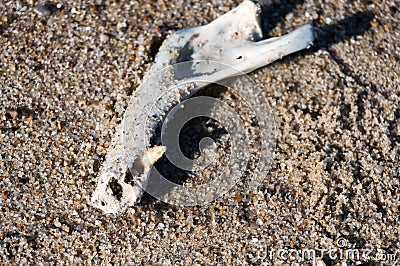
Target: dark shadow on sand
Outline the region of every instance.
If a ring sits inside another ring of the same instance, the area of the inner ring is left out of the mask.
[[[363,87],[369,86],[373,90],[377,90],[376,86],[371,83],[363,82],[360,77],[355,74],[338,56],[330,47],[335,44],[345,41],[355,36],[363,35],[371,27],[370,23],[374,17],[373,11],[363,11],[355,14],[331,25],[321,25],[314,21],[312,23],[315,29],[316,35],[316,39],[313,45],[310,49],[287,56],[289,60],[300,55],[312,54],[321,49],[327,50],[345,75],[350,76]],[[284,20],[286,15],[290,13],[298,5],[305,1],[296,0],[285,4],[274,4],[270,6],[262,6],[261,21],[263,28],[263,35],[267,38],[272,37],[267,34],[281,21]],[[179,184],[183,184],[190,176],[190,172],[178,168],[169,162],[164,155],[155,165],[159,172],[172,182]],[[186,133],[182,132],[184,134],[188,134],[192,140],[190,148],[182,144],[183,153],[192,159],[194,154],[198,153],[198,146],[196,141],[204,137],[209,137],[214,138],[218,136],[207,136],[195,129],[205,123],[205,121],[197,121],[192,124],[193,128],[188,130]],[[157,203],[157,199],[145,192],[145,193],[138,205],[149,207]],[[152,139],[152,145],[160,145],[159,137],[160,129],[158,129]],[[149,186],[156,186],[158,180],[149,180]],[[163,209],[168,208],[168,204],[162,203],[156,204]],[[168,188],[159,188],[162,191],[168,192]],[[279,64],[279,61],[275,62]]]

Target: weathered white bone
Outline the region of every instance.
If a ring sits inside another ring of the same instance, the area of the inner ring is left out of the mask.
[[[255,70],[287,55],[309,47],[314,39],[314,33],[311,25],[305,25],[294,31],[284,36],[261,41],[262,33],[259,23],[259,16],[260,8],[251,1],[244,1],[242,4],[207,25],[179,31],[171,35],[165,40],[158,53],[154,64],[144,78],[142,85],[137,88],[125,113],[124,118],[113,139],[97,182],[97,186],[90,201],[93,206],[97,207],[106,213],[117,213],[129,206],[133,206],[141,197],[148,180],[148,175],[152,165],[163,155],[165,148],[160,146],[149,148],[148,136],[153,134],[158,120],[173,106],[200,88],[203,84],[198,86],[188,85],[174,94],[164,98],[154,106],[159,97],[163,94],[168,87],[176,83],[189,81],[195,77],[206,76],[208,81],[213,82],[226,78]],[[208,61],[197,61],[191,65],[190,69],[177,67],[172,71],[162,71],[175,63],[202,59]],[[126,173],[129,169],[133,178],[126,180]],[[232,66],[224,68],[224,65]]]

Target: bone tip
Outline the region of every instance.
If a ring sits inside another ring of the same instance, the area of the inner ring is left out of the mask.
[[[154,164],[159,159],[162,157],[166,150],[166,147],[164,146],[153,146],[155,147],[147,148],[146,151],[146,155],[148,159],[148,161],[152,164]]]
[[[303,35],[308,37],[308,41],[310,45],[310,47],[313,43],[315,39],[315,32],[314,27],[310,24],[306,24],[302,26],[298,29],[300,30],[305,34]]]

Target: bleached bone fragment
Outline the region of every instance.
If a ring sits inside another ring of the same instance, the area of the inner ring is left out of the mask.
[[[133,94],[124,116],[122,123],[118,127],[109,149],[98,179],[96,188],[90,201],[93,206],[97,207],[106,213],[117,213],[123,211],[126,207],[133,206],[141,197],[148,181],[148,175],[152,165],[163,155],[165,148],[161,146],[149,147],[149,138],[154,132],[157,122],[175,105],[206,85],[188,81],[204,77],[211,83],[230,77],[253,71],[287,55],[309,47],[314,39],[314,33],[311,25],[305,25],[285,36],[262,40],[262,33],[259,23],[260,8],[251,1],[245,1],[234,9],[206,25],[182,30],[174,33],[165,40],[156,57],[154,64],[146,74],[142,83]],[[161,96],[170,86],[178,83],[184,84],[176,92],[163,98]],[[178,63],[192,61],[189,68],[177,66],[172,72],[170,66]],[[129,169],[131,177],[126,179],[126,174]]]

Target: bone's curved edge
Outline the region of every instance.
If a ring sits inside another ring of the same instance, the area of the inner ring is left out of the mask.
[[[122,122],[118,127],[114,136],[97,180],[97,186],[88,203],[106,213],[117,213],[122,212],[127,206],[132,206],[139,200],[143,193],[143,189],[146,185],[148,172],[151,164],[155,162],[163,153],[162,149],[157,150],[152,156],[148,156],[149,160],[143,162],[146,166],[142,176],[134,176],[132,182],[128,184],[125,180],[125,174],[129,169],[129,165],[134,158],[129,158],[131,153],[129,145],[133,140],[128,140],[124,139],[124,125],[137,116],[140,111],[134,110],[139,99],[146,95],[146,88],[141,85],[132,96]],[[240,33],[236,39],[254,41],[262,38],[258,15],[261,9],[252,2],[246,0],[239,6],[213,21],[207,25],[181,30],[169,36],[162,45],[155,59],[155,63],[146,74],[142,84],[145,84],[149,80],[155,79],[155,75],[162,69],[171,64],[176,63],[180,50],[193,36],[202,32],[208,34],[202,35],[204,39],[215,39],[221,32],[212,30],[222,28],[234,30]],[[110,183],[115,182],[121,187],[122,195],[119,199],[114,195]],[[198,49],[199,53],[192,55],[194,58],[205,59],[211,55],[203,54]],[[221,33],[227,37],[229,30]],[[240,16],[240,20],[236,19]],[[211,41],[210,45],[214,45]]]
[[[178,31],[167,38],[162,45],[155,59],[155,63],[146,74],[142,83],[133,94],[122,121],[116,131],[97,180],[97,186],[89,202],[93,206],[98,208],[107,213],[118,213],[123,211],[126,207],[133,206],[141,197],[148,181],[148,174],[152,165],[163,155],[164,147],[147,148],[145,139],[135,131],[139,129],[138,124],[143,124],[143,118],[146,114],[146,109],[154,98],[163,91],[174,78],[173,73],[167,73],[163,79],[158,75],[160,71],[177,62],[183,48],[189,46],[191,51],[190,60],[202,59],[224,63],[232,66],[239,71],[232,71],[232,68],[222,68],[210,75],[208,69],[214,69],[215,65],[206,62],[193,70],[209,76],[208,78],[215,81],[241,73],[247,73],[253,70],[266,65],[286,55],[305,48],[310,45],[314,38],[313,28],[308,24],[287,35],[263,41],[258,41],[262,36],[258,15],[261,9],[251,1],[244,1],[242,4],[207,25]],[[143,170],[133,174],[131,180],[126,180],[126,174],[136,160],[143,165]],[[164,106],[160,106],[150,115],[156,115],[166,110],[168,106],[180,100],[178,94],[177,98],[170,98]],[[151,134],[154,129],[155,125],[146,123],[147,128],[141,129]],[[179,92],[180,97],[186,96],[184,92]],[[112,190],[118,188],[117,194]],[[238,58],[237,54],[244,55]]]

